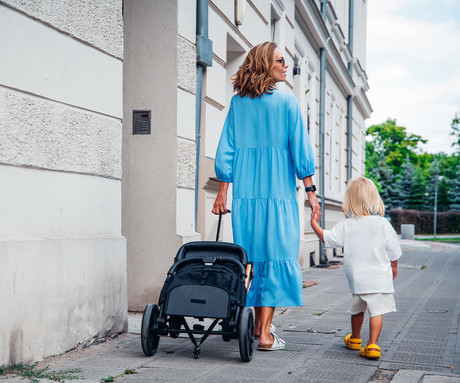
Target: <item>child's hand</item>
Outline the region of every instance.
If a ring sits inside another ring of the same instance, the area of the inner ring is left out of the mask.
[[[393,281],[397,276],[398,272],[397,271],[398,261],[391,261],[391,265],[393,276]]]
[[[393,277],[393,281],[397,276],[398,272],[397,270],[397,266],[393,266],[392,269]]]
[[[318,214],[314,213],[313,213],[311,217],[311,221],[313,222],[317,222],[317,223],[319,222],[319,218]]]

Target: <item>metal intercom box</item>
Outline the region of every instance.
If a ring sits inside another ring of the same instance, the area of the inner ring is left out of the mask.
[[[133,110],[133,134],[151,134],[151,111],[149,110]]]

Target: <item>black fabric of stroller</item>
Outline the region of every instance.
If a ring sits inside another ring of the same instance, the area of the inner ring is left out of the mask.
[[[159,305],[165,304],[165,313],[171,315],[177,315],[214,318],[226,318],[237,306],[244,307],[246,303],[246,291],[244,279],[232,264],[227,262],[208,264],[204,264],[202,260],[198,259],[194,259],[180,267],[171,275],[166,280],[159,298]]]

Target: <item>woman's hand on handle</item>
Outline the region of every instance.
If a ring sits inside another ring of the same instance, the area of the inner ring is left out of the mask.
[[[226,214],[227,213],[227,209],[226,205],[227,201],[227,194],[229,183],[221,181],[220,184],[218,193],[215,201],[213,206],[212,213],[218,215],[222,213],[222,214]]]

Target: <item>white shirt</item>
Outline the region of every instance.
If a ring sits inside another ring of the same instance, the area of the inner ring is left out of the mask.
[[[364,216],[359,218],[348,218],[337,223],[332,230],[324,230],[324,239],[326,247],[344,247],[344,265],[351,292],[355,294],[382,293],[394,293],[392,271],[390,261],[396,261],[401,255],[401,250],[396,232],[386,218],[378,216]]]

